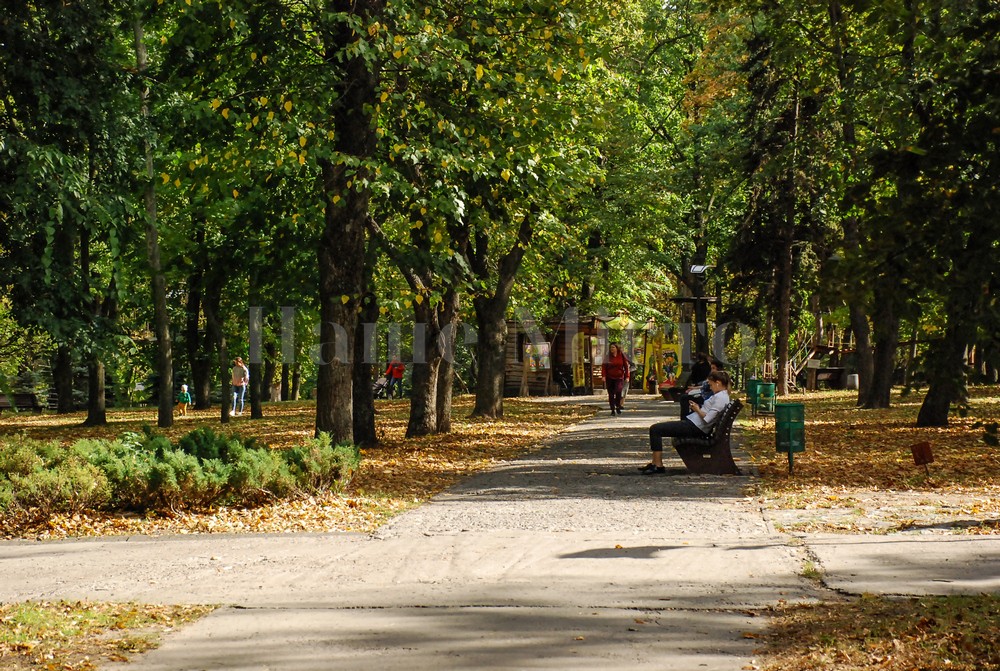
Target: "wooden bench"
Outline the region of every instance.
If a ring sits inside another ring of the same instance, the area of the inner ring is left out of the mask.
[[[702,438],[673,438],[674,448],[683,461],[689,472],[697,474],[728,475],[740,475],[741,471],[734,462],[730,443],[733,424],[743,405],[738,399],[733,399],[722,411],[710,434]]]
[[[31,410],[37,412],[41,412],[44,407],[39,401],[36,395],[32,393],[15,393],[11,395],[6,395],[0,394],[0,411],[14,409],[18,411],[25,410]]]

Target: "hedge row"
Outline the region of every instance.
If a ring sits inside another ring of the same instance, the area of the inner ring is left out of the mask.
[[[176,445],[147,428],[142,434],[128,433],[113,441],[84,439],[67,448],[54,442],[42,442],[19,436],[0,442],[0,516],[19,522],[43,521],[55,513],[77,513],[89,510],[107,511],[196,510],[222,505],[253,506],[278,499],[335,489],[347,483],[360,463],[360,453],[354,445],[332,445],[326,434],[291,449],[274,451],[256,440],[218,434],[205,427],[183,436]]]

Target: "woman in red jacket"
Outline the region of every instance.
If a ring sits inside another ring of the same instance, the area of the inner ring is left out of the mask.
[[[609,351],[602,366],[602,370],[612,415],[620,415],[622,408],[622,391],[629,378],[629,361],[622,352],[618,344],[612,343],[609,347]]]

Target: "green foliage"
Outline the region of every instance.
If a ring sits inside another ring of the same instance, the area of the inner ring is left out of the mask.
[[[151,431],[125,434],[115,441],[81,440],[70,447],[18,437],[0,443],[0,516],[21,521],[43,521],[55,513],[75,513],[85,510],[126,510],[133,511],[202,509],[219,505],[253,506],[304,493],[311,494],[343,486],[351,477],[360,463],[360,450],[350,445],[332,446],[327,435],[286,451],[274,451],[254,440],[217,434],[209,429],[198,429],[182,437],[176,446]]]
[[[349,481],[360,464],[361,456],[357,446],[347,444],[333,445],[329,434],[321,433],[320,436],[309,440],[304,444],[285,451],[284,456],[299,487],[306,491],[312,492],[335,488]]]
[[[0,445],[0,515],[9,515],[20,520],[43,520],[56,513],[74,514],[84,510],[104,508],[111,499],[111,488],[108,479],[100,469],[88,462],[83,451],[74,448],[66,449],[54,442],[41,442],[22,437],[17,437]]]

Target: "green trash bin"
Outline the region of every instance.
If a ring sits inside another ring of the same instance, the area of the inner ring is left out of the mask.
[[[754,408],[756,407],[760,380],[753,378],[747,381],[746,385],[747,401],[750,406]]]
[[[803,403],[776,403],[774,407],[776,434],[776,448],[778,452],[788,453],[805,452],[805,439],[804,420],[805,408]]]
[[[776,387],[775,383],[770,383],[762,382],[758,384],[757,395],[757,402],[755,406],[757,412],[770,414],[774,412],[775,404]]]

